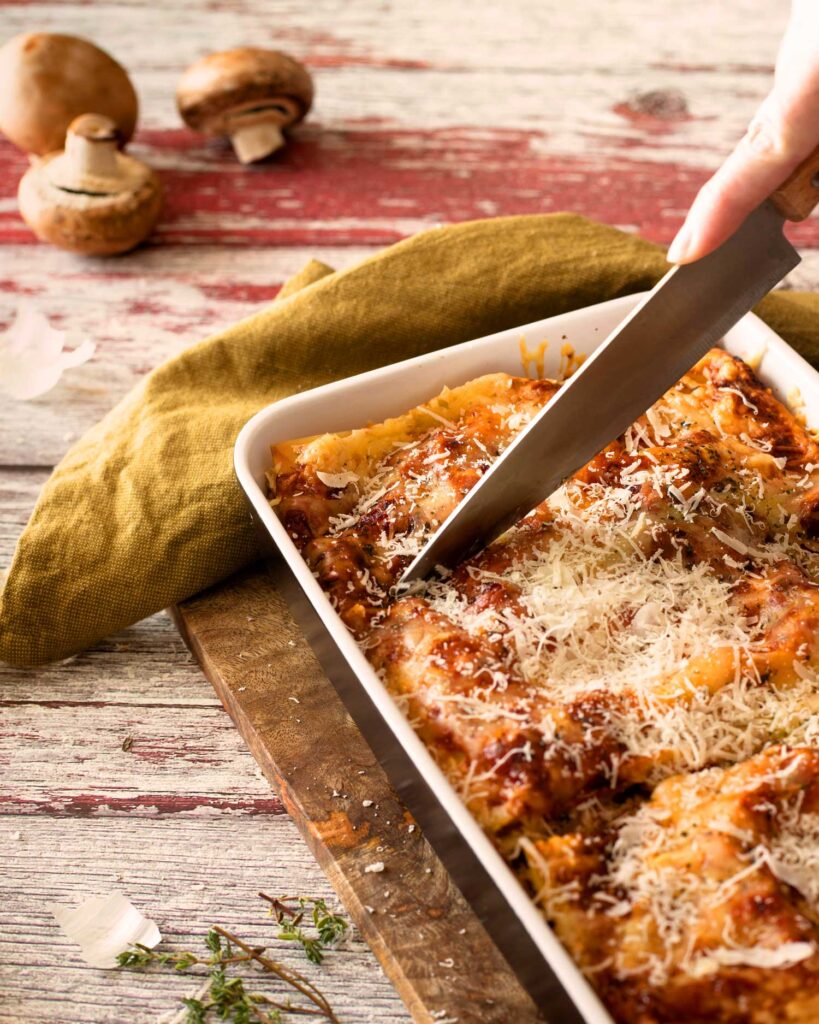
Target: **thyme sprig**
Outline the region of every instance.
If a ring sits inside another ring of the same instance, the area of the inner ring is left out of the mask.
[[[337,945],[345,936],[348,930],[348,923],[343,917],[330,913],[324,899],[308,899],[298,896],[273,898],[260,891],[259,896],[270,904],[270,913],[274,916],[279,927],[277,938],[284,941],[291,941],[301,945],[308,960],[318,965],[323,961],[325,949]],[[310,919],[317,935],[310,936],[302,926],[306,916]]]
[[[194,995],[182,999],[183,1009],[173,1019],[173,1024],[204,1024],[213,1019],[232,1021],[236,1024],[284,1024],[290,1015],[320,1017],[333,1024],[341,1024],[327,999],[307,977],[268,956],[266,947],[249,945],[232,933],[219,926],[213,926],[204,941],[208,955],[201,956],[189,950],[157,951],[136,943],[117,957],[119,966],[139,970],[164,966],[182,974],[200,966],[209,969],[201,987]],[[326,947],[336,944],[347,932],[349,926],[345,919],[329,912],[325,900],[294,897],[276,899],[260,894],[270,904],[280,929],[277,937],[301,945],[308,959],[317,964],[322,962]],[[254,966],[277,978],[306,1001],[294,1002],[290,995],[268,995],[248,988],[248,979],[230,972],[239,965]],[[307,916],[312,922],[317,936],[308,935],[301,926]]]

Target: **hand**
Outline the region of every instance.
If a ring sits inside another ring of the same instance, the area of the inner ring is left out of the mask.
[[[815,0],[793,0],[791,17],[777,57],[774,87],[761,105],[743,138],[722,166],[699,192],[682,227],[668,251],[668,261],[675,263],[688,263],[705,255],[717,247],[736,230],[752,210],[777,188],[819,143],[819,2]]]

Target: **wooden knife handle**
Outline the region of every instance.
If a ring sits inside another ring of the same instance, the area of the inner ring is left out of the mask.
[[[789,221],[800,221],[807,218],[819,201],[819,145],[770,197],[772,201],[782,215]]]

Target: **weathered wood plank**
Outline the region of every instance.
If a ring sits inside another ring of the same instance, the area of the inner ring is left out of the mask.
[[[173,153],[184,147],[200,146],[201,156],[195,170],[174,163],[160,172],[166,189],[165,210],[150,243],[154,247],[221,243],[227,246],[380,246],[440,224],[498,215],[575,211],[667,244],[681,224],[688,206],[717,160],[685,165],[677,154],[658,149],[665,158],[639,159],[628,145],[607,153],[604,147],[582,155],[557,151],[539,130],[385,127],[329,129],[306,127],[276,162],[244,169],[217,143],[196,143],[185,129],[142,130],[132,152],[155,165],[154,153]],[[6,144],[0,147],[0,241],[11,246],[37,244],[17,213],[14,192],[26,162]],[[816,246],[819,238],[815,219],[793,228],[796,244]],[[696,139],[679,141],[685,152],[703,152]],[[333,166],[331,191],[325,184],[329,164]]]
[[[88,415],[77,425],[70,419],[76,407],[99,414],[110,405],[112,395],[118,398],[148,370],[183,347],[256,311],[266,300],[272,299],[283,281],[302,266],[312,254],[312,250],[224,252],[214,248],[197,250],[196,255],[181,247],[165,250],[145,249],[113,261],[87,261],[45,246],[24,246],[4,249],[4,267],[15,275],[0,282],[0,322],[9,323],[19,297],[29,297],[56,325],[64,327],[76,338],[93,338],[100,348],[93,362],[64,380],[52,393],[27,404],[3,400],[2,444],[11,445],[25,423],[28,445],[23,451],[27,463],[54,461],[38,448],[37,438],[51,436],[61,447],[87,425]],[[368,250],[329,250],[325,257],[340,267],[366,254]],[[105,296],[104,315],[98,297]]]
[[[167,939],[178,945],[194,945],[211,923],[220,923],[255,942],[269,941],[272,933],[256,894],[257,889],[331,896],[328,886],[226,715],[166,615],[158,615],[79,657],[35,673],[0,667],[0,768],[3,778],[0,824],[0,988],[0,1022],[82,1024],[127,1019],[135,1024],[153,1024],[196,986],[182,978],[93,971],[82,964],[75,949],[62,938],[46,908],[48,901],[74,903],[89,895],[121,889],[158,920]],[[325,992],[348,1024],[377,1021],[394,1024],[407,1019],[398,999],[358,937],[320,975]],[[12,544],[45,475],[42,470],[0,471],[0,566],[7,561]],[[121,750],[122,738],[133,735],[132,751]],[[282,950],[286,962],[302,967],[299,958]]]
[[[158,614],[100,643],[92,650],[65,661],[33,671],[22,671],[0,664],[0,700],[9,704],[75,705],[82,702],[138,707],[145,706],[161,707],[171,702],[175,707],[211,708],[219,706],[210,686],[203,685],[201,673],[165,614]]]
[[[42,704],[53,707],[64,703],[68,708],[83,702],[102,705],[111,704],[136,708],[145,706],[158,708],[170,704],[177,708],[214,708],[220,705],[166,614],[161,613],[103,641],[92,650],[65,661],[31,671],[22,671],[0,664],[0,701],[9,705]]]
[[[433,11],[407,3],[379,10],[376,18],[369,0],[348,0],[342,11],[335,0],[315,0],[308,8],[294,0],[277,0],[274,24],[267,7],[248,0],[231,0],[204,8],[200,0],[178,0],[171,9],[161,9],[147,0],[104,0],[90,9],[71,0],[52,0],[48,3],[3,3],[8,34],[36,24],[90,34],[124,57],[147,77],[194,58],[204,47],[241,45],[242,39],[280,46],[333,70],[375,66],[397,71],[447,67],[457,71],[489,67],[500,71],[533,70],[549,75],[568,70],[616,73],[618,67],[657,66],[670,70],[709,70],[739,77],[764,75],[772,64],[777,34],[784,25],[787,9],[771,11],[767,25],[760,19],[760,0],[737,0],[728,8],[716,9],[705,0],[693,0],[682,8],[671,7],[660,16],[653,0],[626,0],[600,18],[592,3],[568,6],[553,0],[518,0],[502,9],[490,6],[464,8],[460,0],[442,0]],[[184,21],[184,34],[172,31]]]
[[[155,1021],[193,987],[183,979],[103,973],[83,967],[75,949],[62,939],[44,905],[51,900],[73,903],[88,895],[122,889],[159,920],[168,939],[189,946],[212,923],[222,923],[256,942],[271,937],[255,895],[257,888],[328,896],[327,884],[236,733],[166,615],[150,619],[76,659],[35,673],[0,669],[0,769],[4,781],[2,802],[12,813],[0,817],[0,989],[3,993],[0,1021],[83,1023],[127,1019],[139,1024]],[[324,988],[347,1022],[399,1022],[407,1018],[360,939],[330,964]],[[0,481],[0,566],[42,480],[43,471],[2,471]],[[120,749],[126,727],[135,738],[131,752]],[[149,757],[138,757],[141,743]]]
[[[258,772],[238,733],[221,707],[177,706],[170,692],[162,702],[140,704],[96,701],[86,692],[77,700],[66,690],[60,699],[45,703],[15,699],[15,688],[5,687],[0,695],[0,771],[3,777],[0,814],[120,815],[124,814],[199,813],[207,808],[249,814],[279,814],[283,809]],[[55,751],[59,752],[60,772],[55,774]]]
[[[284,600],[262,567],[242,574],[174,609],[180,628],[264,772],[416,1020],[422,1024],[449,1013],[462,1024],[537,1024],[539,1017],[531,1001],[396,794],[303,637]]]
[[[253,41],[286,48],[315,68],[318,89],[314,120],[329,129],[364,118],[427,129],[465,125],[537,129],[547,134],[553,152],[577,153],[624,146],[649,160],[668,152],[675,161],[709,165],[742,130],[767,86],[777,38],[787,15],[786,5],[762,8],[758,0],[740,0],[716,9],[704,0],[664,7],[661,18],[652,0],[627,0],[616,5],[561,4],[554,0],[465,8],[459,0],[447,0],[430,8],[400,3],[374,12],[367,0],[353,0],[341,10],[333,0],[304,5],[287,0],[277,3],[274,20],[265,5],[245,1],[203,5],[191,2],[167,8],[143,3],[6,5],[3,13],[8,35],[36,25],[93,36],[131,67],[143,102],[143,122],[149,127],[178,125],[172,98],[177,77],[188,62],[211,49]],[[660,87],[684,89],[691,115],[668,140],[650,131],[651,125],[616,113],[632,94]]]
[[[19,246],[0,250],[0,328],[11,321],[19,296],[29,297],[56,325],[68,330],[74,339],[91,338],[99,347],[91,362],[67,374],[52,391],[31,402],[0,399],[0,465],[54,465],[68,446],[104,414],[154,366],[193,343],[257,311],[264,302],[274,297],[283,281],[297,271],[314,255],[311,249],[225,251],[214,247],[193,251],[186,247],[141,250],[113,261],[86,260],[43,246]],[[344,267],[368,254],[368,249],[329,249],[316,255],[333,266]]]
[[[25,819],[0,816],[0,987],[1,1024],[109,1024],[126,1020],[134,1024],[155,1024],[197,985],[170,972],[145,977],[131,972],[94,970],[85,966],[76,948],[62,937],[46,906],[50,901],[72,905],[91,895],[122,891],[158,923],[165,938],[177,948],[198,948],[209,925],[220,924],[254,943],[271,944],[277,956],[292,967],[311,970],[300,953],[273,939],[276,930],[256,894],[260,889],[276,895],[297,893],[334,899],[332,890],[286,816],[219,814],[209,811],[192,818],[175,815],[97,819],[40,816]],[[346,1024],[401,1024],[409,1018],[360,937],[354,935],[348,946],[328,956],[326,968],[311,973]]]
[[[246,814],[281,813],[282,809],[166,614],[156,616],[108,640],[92,651],[39,671],[19,671],[0,665],[0,771],[4,782],[0,798],[0,813],[31,815],[37,813],[104,816],[128,814],[198,813],[207,809]],[[0,566],[4,566],[45,474],[41,471],[0,471]],[[127,736],[133,741],[128,752],[121,748]]]
[[[386,128],[377,126],[330,131],[307,127],[274,164],[262,166],[250,181],[231,155],[218,151],[194,172],[169,167],[162,176],[167,188],[166,211],[154,237],[157,244],[223,241],[227,244],[316,245],[384,245],[433,226],[491,216],[574,211],[667,244],[681,224],[690,201],[707,178],[714,161],[688,166],[670,153],[661,159],[638,159],[625,144],[621,150],[606,147],[578,156],[555,149],[546,132],[503,128]],[[178,147],[189,133],[175,129],[140,135],[140,141],[148,148]],[[817,245],[819,230],[812,219],[792,230],[797,245]],[[324,185],[329,163],[333,165],[331,192]],[[10,233],[10,240],[25,241],[25,234]]]
[[[266,38],[269,20],[250,4],[203,10],[161,58],[151,41],[174,30],[180,13],[111,3],[107,18],[82,7],[31,5],[5,8],[10,31],[38,22],[92,35],[116,52],[127,53],[143,98],[143,125],[133,150],[161,170],[168,185],[168,207],[156,237],[159,244],[218,240],[225,244],[383,244],[430,224],[498,213],[577,209],[668,242],[697,186],[737,139],[767,87],[773,54],[772,25],[736,4],[710,22],[696,3],[664,12],[663,42],[657,38],[656,11],[643,0],[631,0],[595,23],[585,6],[525,3],[467,19],[457,1],[421,18],[405,4],[370,19],[365,2],[354,4],[343,20],[360,42],[327,31],[338,19],[334,4],[327,0],[309,12],[288,4],[277,18],[277,41],[316,66],[319,96],[315,113],[287,151],[263,167],[241,168],[222,143],[202,140],[181,127],[171,101],[177,76],[186,62],[218,41]],[[14,210],[13,193],[26,160],[6,145],[0,146],[0,235],[8,242],[32,241]],[[679,92],[681,109],[670,114],[634,98],[656,90]],[[801,243],[816,242],[816,228],[802,228]],[[612,39],[617,39],[617,60],[612,61]]]

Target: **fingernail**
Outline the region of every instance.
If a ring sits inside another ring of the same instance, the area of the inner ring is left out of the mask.
[[[670,245],[667,254],[667,260],[671,263],[679,263],[684,261],[689,250],[692,237],[692,233],[688,225],[684,224]]]

